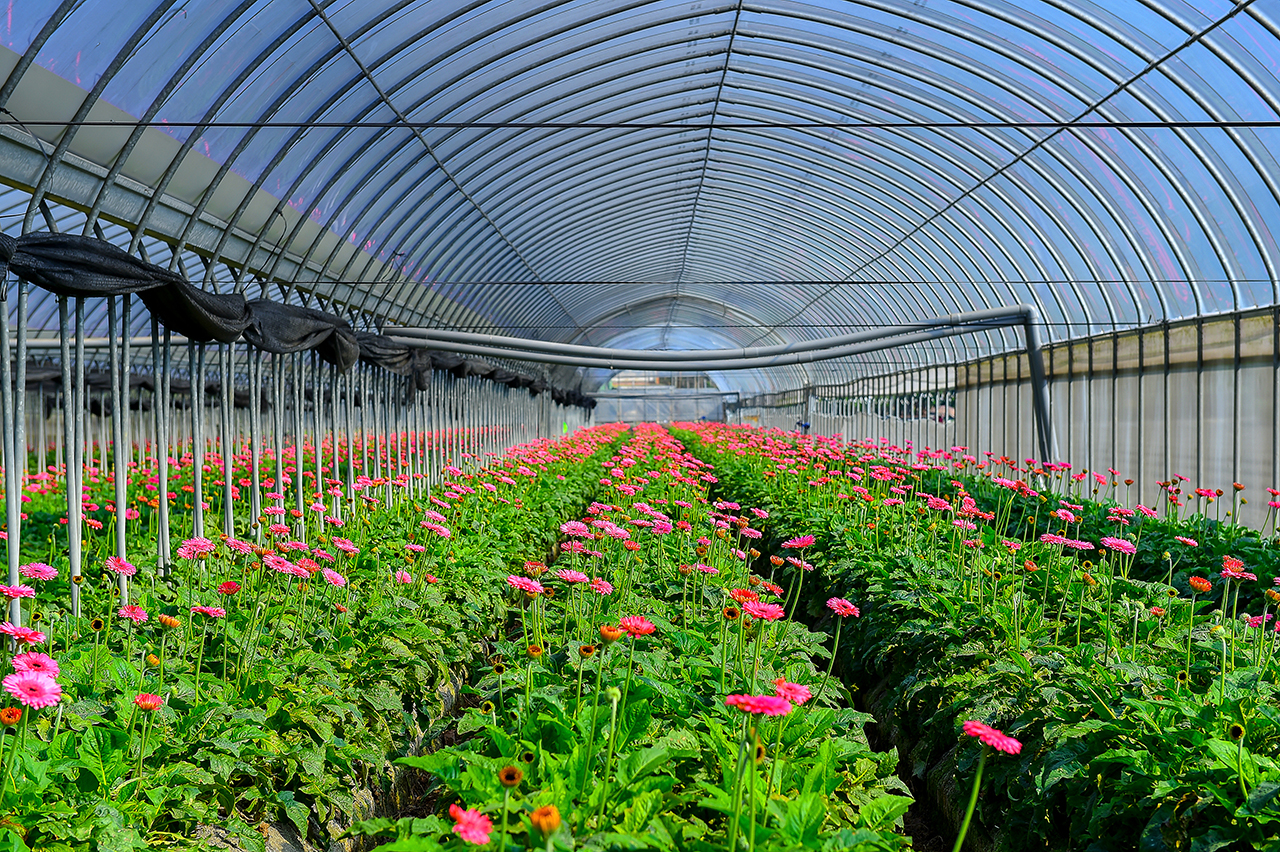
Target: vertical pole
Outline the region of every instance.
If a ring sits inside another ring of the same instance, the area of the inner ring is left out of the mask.
[[[191,405],[193,490],[192,499],[192,537],[203,537],[203,469],[205,453],[204,432],[204,346],[193,341],[188,341]]]
[[[17,458],[16,437],[14,426],[14,389],[12,381],[10,346],[9,295],[7,291],[0,294],[0,348],[3,352],[3,362],[0,367],[0,417],[3,421],[3,442],[5,498],[7,539],[8,585],[15,586],[20,583],[21,499],[22,484],[19,471],[21,466]],[[19,599],[15,598],[8,602],[7,611],[8,620],[16,625],[21,625],[21,607]]]
[[[107,301],[108,323],[108,349],[111,389],[111,411],[113,432],[112,451],[112,469],[114,480],[114,497],[117,520],[115,530],[115,556],[125,558],[126,540],[124,522],[124,505],[126,497],[125,481],[129,473],[123,451],[124,439],[121,409],[121,380],[120,347],[117,318],[117,297],[108,295]],[[128,578],[122,574],[117,577],[121,605],[126,605],[128,601]],[[103,461],[104,469],[106,457],[104,452]]]

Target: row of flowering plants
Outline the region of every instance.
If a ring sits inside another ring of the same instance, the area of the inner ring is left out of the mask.
[[[175,544],[174,570],[163,575],[156,569],[156,526],[145,499],[156,480],[154,458],[131,463],[129,491],[139,502],[126,523],[128,557],[111,556],[114,530],[87,522],[112,498],[114,484],[94,468],[84,476],[85,557],[80,578],[69,569],[64,532],[24,525],[20,584],[0,587],[9,604],[9,620],[0,624],[9,641],[0,712],[0,846],[6,850],[141,849],[192,842],[198,831],[230,833],[244,850],[263,850],[266,823],[290,821],[305,839],[336,835],[355,810],[354,792],[363,786],[379,793],[388,765],[446,713],[467,670],[479,660],[505,617],[506,599],[497,586],[513,565],[544,557],[556,541],[559,520],[582,511],[624,429],[606,425],[561,440],[521,445],[502,458],[466,460],[430,492],[416,486],[381,440],[383,480],[361,474],[355,499],[334,481],[308,491],[310,512],[287,512],[266,458],[262,517],[249,519],[243,492],[236,504],[237,529],[261,529],[261,538],[195,537]],[[57,470],[30,478],[23,507],[32,519],[54,514],[66,503],[65,478]],[[172,460],[172,495],[193,494],[190,457]],[[236,452],[234,471],[242,490],[251,482],[250,453]],[[321,448],[321,473],[331,475],[344,461]],[[209,500],[220,490],[215,458],[206,470]],[[316,449],[308,446],[296,462],[314,471]],[[81,607],[77,616],[70,607],[73,585]],[[359,466],[374,466],[363,450]]]
[[[798,536],[762,552],[769,512],[707,498],[716,475],[660,426],[643,426],[616,452],[599,484],[603,490],[581,518],[561,525],[563,540],[553,561],[531,560],[496,584],[507,597],[509,617],[486,665],[476,669],[467,709],[457,717],[446,748],[398,761],[428,779],[425,816],[369,820],[354,827],[356,834],[385,841],[383,851],[452,849],[853,850],[902,850],[909,847],[900,825],[911,800],[896,776],[897,751],[872,751],[860,727],[870,718],[847,707],[824,662],[823,639],[791,616],[800,592],[797,583],[785,584],[780,565],[803,564],[814,537]],[[858,604],[841,598],[832,604],[855,620]]]
[[[1016,737],[1019,748],[985,766],[979,820],[969,839],[975,849],[1244,850],[1280,848],[1280,742],[1277,551],[1268,534],[1231,524],[1228,509],[1243,490],[1182,489],[1176,476],[1161,485],[1162,505],[1150,508],[1131,501],[1117,473],[1079,475],[1060,465],[1024,466],[989,455],[981,461],[962,449],[931,451],[710,424],[685,424],[678,431],[699,457],[716,464],[720,498],[749,500],[770,512],[781,534],[804,529],[817,535],[805,558],[815,569],[807,609],[810,623],[839,633],[837,669],[898,743],[910,745],[902,774],[934,792],[939,815],[967,830],[975,799],[965,813],[954,790],[983,772],[986,753],[957,746],[960,731],[981,734],[974,721]],[[860,599],[862,616],[847,625],[821,603],[833,589]]]

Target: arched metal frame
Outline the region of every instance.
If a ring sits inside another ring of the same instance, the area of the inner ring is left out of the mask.
[[[1156,323],[1263,307],[1280,302],[1280,247],[1269,223],[1280,218],[1279,130],[1260,125],[1280,119],[1279,28],[1266,1],[1199,3],[968,0],[827,2],[767,0],[689,4],[642,0],[622,4],[317,0],[137,4],[125,11],[105,0],[32,0],[0,36],[11,55],[0,103],[28,124],[0,128],[0,206],[9,230],[38,228],[44,199],[65,222],[191,272],[209,288],[260,289],[295,302],[315,298],[365,327],[412,323],[635,348],[747,346],[762,340],[801,340],[943,313],[1029,301],[1041,310],[1050,342]],[[725,390],[768,391],[1000,354],[1018,347],[1017,335],[997,329],[977,337],[847,359],[820,377],[802,368],[715,376]],[[120,116],[195,125],[103,129],[78,122]],[[34,328],[56,321],[53,297],[33,292],[28,312]],[[47,124],[32,108],[43,93],[64,106],[67,128]],[[137,160],[160,149],[171,157],[144,172]],[[91,308],[86,327],[99,334],[107,315]]]

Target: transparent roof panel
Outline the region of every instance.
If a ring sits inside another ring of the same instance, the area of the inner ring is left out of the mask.
[[[138,143],[152,162],[129,161],[126,178],[179,201],[172,219],[151,218],[143,245],[157,263],[179,255],[199,278],[207,255],[220,288],[255,240],[268,258],[250,275],[299,279],[298,299],[355,287],[350,304],[372,321],[396,314],[416,321],[563,340],[662,348],[697,348],[799,340],[945,313],[1029,302],[1042,311],[1049,340],[1276,303],[1280,272],[1280,130],[1264,125],[1280,118],[1280,0],[1235,4],[1225,0],[760,0],[753,2],[454,0],[191,0],[83,1],[55,22],[55,0],[27,0],[0,20],[0,44],[12,66],[24,54],[31,69],[5,86],[17,118],[91,163],[89,180],[49,180],[59,228],[93,230],[85,212],[96,207],[108,239],[127,246],[144,204],[111,206],[135,187],[123,179],[101,197],[91,183],[116,165],[101,128],[41,124],[43,104],[57,104],[66,118],[100,80],[104,105],[155,121]],[[1016,347],[1017,334],[1000,331],[822,366],[717,376],[715,381],[774,387]],[[7,233],[32,216],[28,190],[0,191]],[[192,143],[185,160],[168,169],[176,147],[157,133]],[[0,172],[6,187],[30,186],[31,175]],[[184,227],[193,208],[205,216],[200,229]],[[276,208],[290,221],[283,240]]]

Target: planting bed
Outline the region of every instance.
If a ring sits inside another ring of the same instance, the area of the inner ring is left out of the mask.
[[[57,506],[66,504],[60,470],[31,478],[22,546],[24,585],[5,588],[25,627],[6,626],[15,643],[3,721],[0,843],[7,849],[133,849],[197,845],[212,830],[246,849],[266,849],[265,826],[290,823],[306,842],[386,849],[898,850],[948,847],[962,834],[968,849],[1239,850],[1280,848],[1275,580],[1279,566],[1272,539],[1222,521],[1216,510],[1241,493],[1183,498],[1172,483],[1160,511],[1129,504],[1119,482],[969,457],[704,423],[591,429],[447,472],[429,493],[408,475],[315,492],[309,513],[291,513],[269,479],[263,515],[256,541],[188,539],[177,550],[174,570],[162,577],[151,560],[110,558],[109,478],[86,470],[86,562],[77,619]],[[154,462],[142,462],[130,481],[129,553],[155,552]],[[169,489],[194,496],[190,459],[174,459]],[[393,768],[412,777],[411,796],[391,796]],[[314,447],[281,466],[315,469]],[[347,462],[321,446],[320,468]],[[250,457],[237,455],[234,470],[246,478]]]
[[[880,443],[846,445],[834,440],[702,424],[685,424],[684,437],[698,456],[715,464],[718,495],[767,507],[779,536],[810,530],[817,538],[807,557],[816,573],[802,602],[812,626],[834,628],[822,602],[829,593],[857,597],[863,612],[840,637],[838,669],[904,756],[902,774],[954,833],[964,823],[969,785],[985,754],[962,741],[961,722],[987,722],[1022,741],[1017,756],[997,754],[986,760],[975,848],[1126,850],[1280,849],[1280,712],[1277,708],[1277,543],[1262,534],[1220,522],[1233,497],[1166,485],[1161,511],[1128,503],[1114,472],[1104,477],[1020,468],[1008,459],[977,460],[963,451],[914,453]]]

